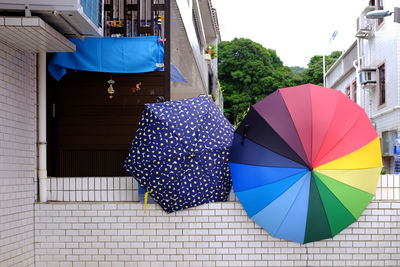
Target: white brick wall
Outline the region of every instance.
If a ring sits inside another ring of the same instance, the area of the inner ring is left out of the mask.
[[[167,215],[155,204],[148,204],[148,210],[145,215],[142,203],[56,203],[35,205],[35,254],[36,266],[68,266],[72,267],[83,266],[108,267],[147,266],[172,266],[176,267],[187,266],[400,266],[400,201],[372,201],[357,222],[332,239],[304,245],[282,240],[272,237],[250,220],[239,202],[213,203]]]
[[[47,181],[48,183],[48,201],[87,202],[99,201],[106,202],[139,201],[138,188],[137,181],[131,177],[48,177]],[[231,193],[230,200],[235,200],[234,194]]]
[[[0,266],[32,266],[34,258],[33,215],[33,207],[35,187],[34,182],[36,163],[36,57],[32,54],[22,54],[0,43]]]
[[[63,202],[35,205],[35,266],[94,266],[98,267],[107,266],[264,266],[400,266],[400,175],[383,175],[380,179],[375,197],[358,221],[332,239],[303,245],[274,238],[250,220],[239,202],[231,195],[231,202],[206,204],[199,207],[167,215],[157,204],[148,204],[148,212],[144,213],[142,203],[126,202]],[[71,185],[71,178],[53,178],[68,184],[69,193],[73,192]],[[121,188],[113,181],[113,192],[119,194]],[[97,188],[101,189],[101,177]],[[103,178],[117,180],[122,178]],[[135,190],[133,198],[137,199]],[[92,188],[96,188],[95,180]]]
[[[48,200],[51,201],[105,201],[109,202],[120,201],[139,201],[138,194],[138,183],[131,177],[48,177]]]

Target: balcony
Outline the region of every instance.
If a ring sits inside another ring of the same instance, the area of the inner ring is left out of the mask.
[[[365,14],[373,10],[375,10],[375,6],[367,6],[358,18],[357,17],[356,23],[357,31],[355,36],[358,38],[364,39],[368,39],[372,38],[373,34],[374,34],[373,27],[374,22],[372,20],[368,20],[365,16]]]

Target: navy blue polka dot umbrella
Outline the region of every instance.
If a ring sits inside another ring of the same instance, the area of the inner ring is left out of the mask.
[[[227,200],[231,187],[231,182],[228,164],[229,152],[232,143],[234,128],[207,96],[160,103],[146,104],[134,139],[125,163],[125,168],[165,211],[169,213],[210,202],[223,201]]]

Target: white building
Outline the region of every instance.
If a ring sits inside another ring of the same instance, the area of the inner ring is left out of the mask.
[[[217,57],[213,58],[206,53],[208,45],[214,45],[216,50],[221,40],[216,10],[212,6],[211,0],[190,1],[184,0],[172,1],[171,14],[172,18],[171,21],[171,40],[171,60],[179,69],[183,75],[188,81],[188,83],[172,83],[171,88],[171,99],[179,99],[199,96],[204,94],[213,95],[216,99],[215,103],[222,109],[223,105],[222,95],[217,85],[217,76],[218,70]]]
[[[393,147],[395,138],[400,135],[400,57],[400,24],[393,21],[393,16],[382,19],[372,20],[365,17],[366,13],[375,9],[394,10],[394,7],[400,7],[400,1],[396,0],[377,0],[375,1],[366,1],[366,6],[358,18],[355,30],[356,35],[355,40],[350,46],[326,73],[326,86],[330,88],[341,90],[365,109],[381,138],[381,142],[384,166],[384,170],[388,173],[393,173],[394,169],[394,164]]]

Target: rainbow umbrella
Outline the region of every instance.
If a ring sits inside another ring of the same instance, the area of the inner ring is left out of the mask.
[[[253,106],[235,132],[230,159],[230,168],[234,190],[237,196],[250,218],[266,230],[273,236],[301,243],[305,243],[333,237],[349,225],[357,220],[374,195],[382,164],[379,138],[364,110],[339,91],[310,84],[278,90]]]

